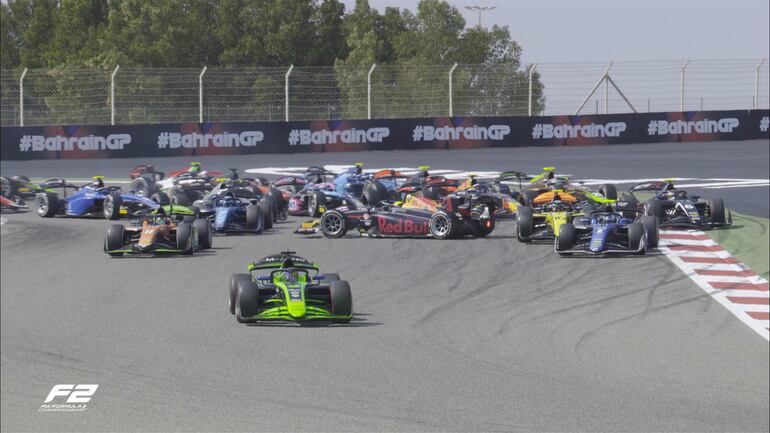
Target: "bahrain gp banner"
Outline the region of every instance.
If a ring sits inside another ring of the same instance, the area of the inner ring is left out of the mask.
[[[399,119],[273,122],[199,123],[126,125],[87,125],[4,127],[0,129],[0,159],[6,160],[178,156],[412,149],[445,149],[487,147],[604,145],[669,142],[763,139],[768,138],[769,110],[737,110],[731,111],[681,112],[564,116],[506,117],[450,117]]]

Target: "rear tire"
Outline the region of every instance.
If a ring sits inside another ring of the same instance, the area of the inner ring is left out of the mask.
[[[159,191],[154,193],[150,196],[150,200],[151,199],[157,203],[162,206],[168,205],[170,202],[170,200],[167,194],[161,191]]]
[[[131,184],[131,188],[137,196],[149,197],[157,192],[157,187],[155,181],[151,175],[144,174],[134,179]]]
[[[485,237],[489,235],[494,229],[496,224],[494,218],[490,218],[488,221],[490,226],[486,227],[480,220],[473,220],[470,225],[472,234],[473,236],[478,238],[481,237]]]
[[[170,204],[177,206],[189,206],[191,203],[189,197],[184,192],[180,191],[173,191],[170,200]]]
[[[212,246],[212,234],[211,225],[208,219],[204,218],[198,218],[194,220],[194,226],[197,232],[198,242],[198,247],[201,249],[210,249]]]
[[[517,239],[521,242],[531,242],[533,219],[533,213],[531,208],[526,206],[519,206],[517,210],[517,220],[516,229]]]
[[[344,318],[332,319],[333,323],[348,323],[352,320],[352,311],[353,306],[351,293],[349,283],[343,280],[331,281],[330,290],[331,306],[332,314],[343,316],[351,316],[351,317]]]
[[[646,233],[647,237],[647,247],[652,248],[658,247],[659,241],[659,231],[657,219],[654,216],[646,215],[642,217],[641,221]]]
[[[606,198],[612,200],[617,200],[618,197],[617,190],[616,186],[613,184],[604,184],[600,186],[599,191]]]
[[[626,194],[622,197],[621,201],[627,202],[623,208],[618,209],[625,218],[632,219],[636,219],[638,213],[634,211],[638,210],[638,206],[639,206],[637,198],[631,194]]]
[[[710,200],[709,204],[709,208],[712,224],[719,226],[723,226],[726,224],[725,211],[723,200],[718,198]]]
[[[177,226],[176,235],[176,241],[178,249],[182,250],[182,254],[186,255],[190,255],[194,253],[193,234],[193,225],[189,223],[182,223]]]
[[[575,245],[575,226],[570,223],[566,223],[561,225],[559,231],[559,236],[555,240],[556,250],[561,254],[565,251],[572,249]]]
[[[250,205],[246,207],[246,229],[253,230],[257,233],[262,233],[264,226],[264,216],[261,210],[261,206],[255,205]]]
[[[273,226],[273,212],[272,201],[269,197],[265,197],[258,203],[264,222],[264,229],[271,229]]]
[[[321,191],[315,191],[310,194],[308,201],[308,209],[310,216],[315,217],[319,217],[323,213],[319,210],[326,207],[326,199],[325,194]]]
[[[106,196],[103,202],[103,214],[106,219],[112,220],[116,220],[120,218],[120,210],[122,206],[122,198],[117,192],[113,192]]]
[[[332,210],[324,213],[320,220],[320,229],[323,235],[328,238],[339,238],[345,235],[347,231],[347,222],[345,216],[340,211]]]
[[[646,202],[645,211],[645,215],[651,215],[656,217],[661,222],[663,215],[663,207],[661,202],[657,200],[650,200]]]
[[[232,274],[229,286],[229,309],[230,313],[234,315],[236,311],[236,300],[238,289],[238,285],[240,281],[251,281],[251,276],[248,274]]]
[[[429,224],[429,231],[432,236],[437,239],[450,239],[456,230],[455,225],[459,223],[449,213],[442,211],[438,211],[431,216]]]
[[[377,181],[365,184],[362,196],[363,200],[367,206],[375,206],[387,198],[387,190],[383,184]]]
[[[59,201],[58,197],[55,193],[45,192],[37,196],[36,200],[37,208],[37,212],[39,216],[47,218],[53,217],[57,214],[59,206]]]
[[[113,224],[108,227],[107,233],[105,239],[105,251],[109,251],[122,249],[124,245],[124,226],[119,224]],[[115,257],[124,255],[122,252],[116,252],[112,253],[108,252],[109,255]]]
[[[338,274],[336,273],[326,273],[328,274],[323,274],[325,278],[324,277],[324,281],[328,281],[328,282],[341,280]]]
[[[646,251],[646,246],[642,244],[644,237],[645,230],[642,223],[633,223],[628,226],[628,231],[629,249],[633,252],[637,254],[644,254]]]

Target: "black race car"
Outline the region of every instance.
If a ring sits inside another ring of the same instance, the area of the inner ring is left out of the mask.
[[[654,197],[646,201],[640,206],[646,215],[654,215],[658,220],[658,224],[663,227],[703,228],[726,227],[732,225],[732,218],[730,210],[726,212],[723,200],[718,198],[707,201],[701,200],[700,196],[690,195],[685,190],[677,189],[671,178],[664,181],[645,182],[638,184],[631,189],[630,202],[638,202],[638,198],[633,193],[643,191],[650,191],[654,193]]]

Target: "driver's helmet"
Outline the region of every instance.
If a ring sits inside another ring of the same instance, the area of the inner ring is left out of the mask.
[[[199,174],[201,171],[201,164],[198,162],[192,162],[190,167],[189,169],[189,173],[194,174]]]
[[[354,164],[354,173],[359,175],[363,173],[363,168],[362,170],[363,164],[364,163],[359,162]]]
[[[297,283],[300,277],[300,271],[282,271],[277,274],[277,279],[282,282],[286,284],[293,284]]]
[[[566,189],[568,185],[568,183],[566,179],[560,178],[554,178],[549,181],[549,182],[553,189],[562,190]]]
[[[164,214],[160,214],[162,215],[156,215],[154,218],[153,223],[157,225],[167,225],[171,223],[171,219],[166,215]]]

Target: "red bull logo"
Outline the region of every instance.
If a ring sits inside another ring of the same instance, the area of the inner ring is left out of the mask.
[[[429,231],[429,226],[427,221],[416,221],[409,219],[402,219],[394,221],[389,221],[385,218],[377,218],[377,225],[378,229],[382,234],[399,235],[427,235]]]

